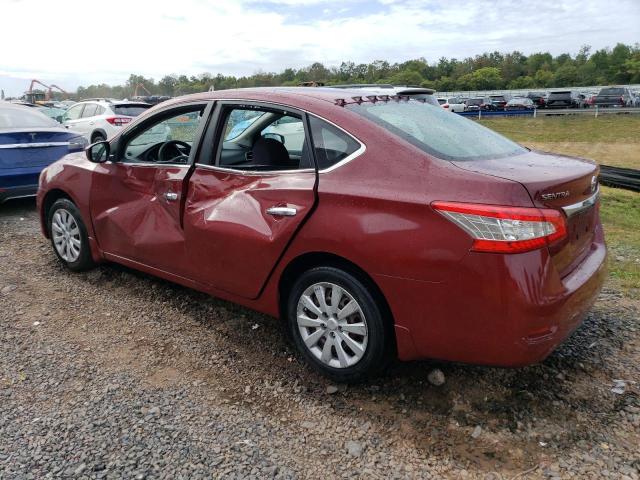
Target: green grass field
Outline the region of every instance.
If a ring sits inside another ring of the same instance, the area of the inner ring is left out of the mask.
[[[599,163],[614,166],[640,169],[640,115],[604,115],[597,118],[590,116],[569,116],[526,118],[511,117],[484,119],[481,123],[530,148],[593,159]]]
[[[598,118],[588,117],[505,118],[482,120],[481,123],[526,146],[542,150],[589,158],[606,165],[640,169],[640,116],[622,115],[609,115]],[[601,214],[610,253],[609,262],[611,280],[623,288],[626,293],[635,298],[640,298],[640,193],[605,187],[601,187],[602,195]]]

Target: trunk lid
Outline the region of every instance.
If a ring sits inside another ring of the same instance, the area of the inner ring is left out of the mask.
[[[0,169],[9,169],[45,166],[57,160],[69,152],[69,140],[79,135],[76,133],[55,127],[36,129],[31,128],[25,129],[0,129]]]
[[[511,180],[522,184],[528,192],[535,206],[541,208],[550,208],[562,211],[565,215],[567,227],[567,237],[549,248],[554,263],[562,277],[571,272],[586,256],[592,243],[598,217],[596,205],[589,202],[596,193],[598,186],[597,180],[599,169],[596,164],[587,160],[547,153],[531,151],[525,154],[492,160],[453,162],[456,166],[466,170]]]

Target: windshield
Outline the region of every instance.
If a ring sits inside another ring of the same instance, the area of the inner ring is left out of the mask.
[[[453,115],[444,109],[413,101],[399,102],[390,102],[351,104],[346,107],[402,138],[427,153],[443,159],[452,160],[477,160],[487,158],[497,158],[519,154],[526,152],[524,148],[489,129],[459,115]]]
[[[134,117],[139,115],[148,109],[151,105],[128,105],[113,105],[112,109],[116,115],[122,115]]]
[[[224,141],[232,140],[236,138],[246,131],[257,119],[263,116],[266,112],[262,111],[248,110],[241,110],[237,109],[232,111],[229,116],[224,137]]]
[[[624,93],[624,89],[622,88],[605,88],[600,91],[600,95],[623,95]]]
[[[20,128],[43,127],[54,127],[59,125],[56,121],[44,115],[36,110],[17,108],[0,108],[0,128]]]

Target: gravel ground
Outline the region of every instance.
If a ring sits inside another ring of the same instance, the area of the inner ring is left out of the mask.
[[[33,201],[18,201],[0,206],[0,479],[27,478],[469,478],[495,479],[532,478],[640,478],[640,390],[639,307],[609,285],[584,324],[557,352],[541,365],[512,370],[423,362],[393,365],[386,376],[360,386],[333,385],[304,366],[286,341],[278,321],[210,297],[112,264],[79,275],[65,272],[40,234]],[[446,380],[442,386],[432,386],[427,377],[434,367],[441,370]]]

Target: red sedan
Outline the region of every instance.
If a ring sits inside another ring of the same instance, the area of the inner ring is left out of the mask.
[[[516,367],[543,360],[578,326],[595,299],[605,278],[606,249],[598,209],[597,166],[585,160],[531,151],[473,122],[426,103],[402,97],[323,88],[273,88],[222,91],[178,98],[153,107],[109,141],[95,144],[84,154],[69,154],[41,174],[38,201],[44,235],[50,239],[55,253],[72,271],[82,270],[104,261],[117,262],[284,319],[297,348],[311,365],[340,382],[357,380],[379,370],[390,357],[405,360],[427,358]]]

